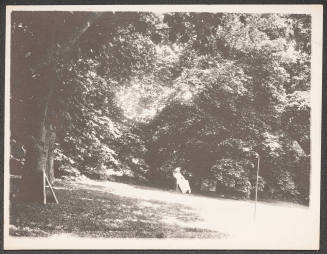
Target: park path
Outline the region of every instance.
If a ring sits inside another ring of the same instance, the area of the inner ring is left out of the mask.
[[[154,188],[114,182],[87,181],[75,184],[92,189],[101,189],[109,193],[124,197],[133,198],[140,200],[140,206],[154,207],[160,209],[158,202],[171,203],[179,204],[188,207],[199,216],[197,221],[186,221],[167,214],[161,218],[163,222],[175,225],[203,228],[210,230],[221,232],[227,236],[219,240],[221,244],[240,243],[244,246],[271,246],[273,249],[287,241],[286,247],[294,244],[299,245],[299,239],[301,239],[304,246],[311,239],[308,239],[308,232],[312,231],[311,222],[311,213],[308,207],[290,203],[280,202],[271,203],[265,202],[258,202],[255,217],[254,214],[254,202],[252,201],[223,199],[203,196],[194,194],[189,195],[167,190],[156,189]]]
[[[254,219],[254,202],[208,197],[195,194],[183,194],[170,190],[164,190],[143,186],[114,182],[81,179],[77,181],[63,181],[56,183],[54,188],[60,199],[60,204],[50,204],[46,206],[36,206],[20,204],[13,205],[12,226],[15,232],[26,234],[27,227],[36,232],[42,231],[48,235],[42,246],[38,238],[16,238],[13,246],[25,249],[38,247],[48,249],[69,249],[73,248],[88,249],[139,249],[285,249],[305,249],[311,246],[317,246],[318,233],[317,228],[311,226],[317,225],[315,214],[308,207],[287,203],[277,202],[273,203],[261,202],[257,204],[256,216]],[[40,214],[36,218],[33,214]]]

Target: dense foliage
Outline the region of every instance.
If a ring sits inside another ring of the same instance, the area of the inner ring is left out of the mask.
[[[260,158],[259,192],[261,197],[290,200],[307,203],[309,199],[310,153],[310,17],[305,15],[250,14],[194,13],[167,13],[160,15],[149,13],[118,13],[100,14],[68,52],[61,53],[68,32],[74,32],[74,27],[92,14],[88,13],[60,13],[61,19],[52,13],[41,16],[31,13],[13,15],[12,39],[13,43],[12,60],[12,74],[19,71],[20,75],[12,75],[12,160],[24,164],[25,135],[23,131],[25,115],[30,114],[29,100],[41,100],[32,89],[27,95],[23,86],[24,81],[40,74],[29,69],[48,53],[47,48],[55,48],[51,58],[51,68],[55,69],[55,73],[48,77],[55,88],[51,98],[51,119],[57,134],[55,154],[57,176],[77,176],[82,174],[95,179],[112,179],[116,176],[127,176],[139,181],[146,181],[159,186],[169,187],[173,185],[172,170],[179,165],[194,190],[205,190],[207,181],[213,181],[217,193],[249,198],[253,196],[256,183],[257,163]]]

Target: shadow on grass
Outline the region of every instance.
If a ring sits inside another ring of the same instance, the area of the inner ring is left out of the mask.
[[[201,220],[195,211],[189,207],[173,203],[154,201],[147,201],[140,199],[119,196],[106,191],[97,190],[84,188],[80,188],[67,182],[61,182],[56,192],[61,204],[52,204],[42,205],[34,203],[24,203],[12,198],[10,208],[10,235],[15,236],[43,237],[64,233],[69,233],[84,237],[132,238],[220,238],[227,236],[222,233],[202,228],[193,227],[192,223],[197,222]],[[167,223],[167,219],[172,219],[173,222]]]

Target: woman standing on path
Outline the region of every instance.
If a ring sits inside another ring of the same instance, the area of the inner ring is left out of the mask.
[[[189,181],[185,179],[183,175],[181,173],[181,169],[182,168],[178,167],[173,171],[173,176],[176,180],[176,191],[178,191],[178,187],[183,194],[187,193],[189,194],[191,193],[191,189],[189,183]]]

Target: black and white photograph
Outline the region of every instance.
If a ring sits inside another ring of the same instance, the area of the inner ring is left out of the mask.
[[[4,249],[293,249],[312,250],[319,249],[321,95],[322,63],[322,6],[316,5],[150,5],[58,6],[6,6],[5,148]]]

